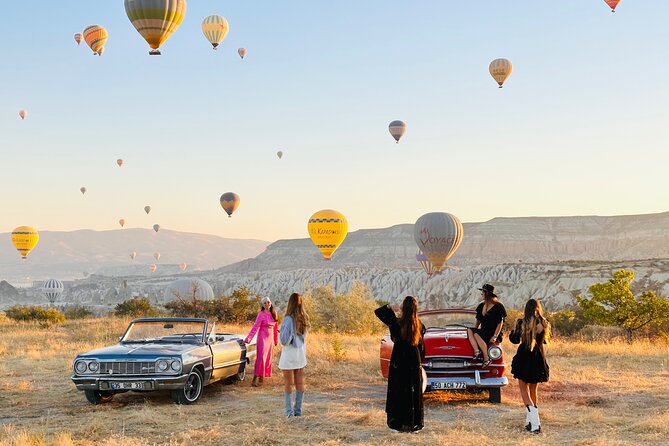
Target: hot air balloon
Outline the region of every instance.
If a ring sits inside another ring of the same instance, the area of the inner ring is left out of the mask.
[[[427,257],[419,248],[416,255],[416,259],[427,274],[429,278],[430,277],[437,272],[433,265]]]
[[[225,210],[229,217],[231,217],[233,212],[236,210],[240,203],[240,197],[236,193],[228,192],[221,195],[220,199],[220,203],[223,209]]]
[[[155,264],[151,264],[149,268],[151,272],[152,273],[156,272],[157,268],[157,265]]]
[[[64,287],[62,282],[58,280],[54,279],[50,279],[45,282],[41,285],[41,290],[45,295],[52,306],[54,303],[62,293],[64,291]]]
[[[238,53],[242,60],[243,59],[244,59],[247,53],[247,52],[246,48],[239,48],[238,51]]]
[[[107,30],[103,27],[99,25],[92,25],[83,30],[83,35],[84,39],[93,52],[94,55],[101,55],[104,50],[104,47],[108,39],[108,34]]]
[[[21,226],[13,229],[11,236],[12,243],[21,255],[24,260],[26,257],[37,244],[39,240],[39,234],[36,229],[26,226]]]
[[[506,59],[500,58],[492,61],[489,66],[489,71],[494,80],[499,84],[499,88],[501,88],[506,80],[511,75],[512,71],[512,65],[510,61]]]
[[[617,7],[621,0],[604,0],[606,4],[610,7],[612,12],[615,13],[615,8]]]
[[[125,10],[131,23],[151,47],[150,55],[160,55],[159,47],[173,34],[180,25],[185,16],[187,8],[186,0],[124,0]]]
[[[203,33],[207,39],[212,45],[214,50],[216,50],[218,46],[224,39],[227,35],[229,31],[229,25],[227,21],[224,17],[217,15],[212,15],[205,18],[202,23],[201,28]]]
[[[277,153],[277,157],[280,159],[282,159],[283,153],[282,151],[278,151]]]
[[[436,272],[440,271],[445,262],[453,255],[460,245],[462,241],[464,233],[462,224],[457,217],[451,214],[442,212],[435,212],[423,215],[418,219],[414,225],[414,239],[419,248],[434,266]]]
[[[77,44],[80,45],[80,44],[83,39],[83,34],[79,33],[77,33],[74,35],[74,39]]]
[[[117,159],[116,162],[119,167],[122,167],[124,163],[124,160],[122,159]]]
[[[144,209],[147,215],[148,214],[149,214],[151,210],[151,206],[145,206]]]
[[[326,260],[330,260],[333,254],[344,240],[346,237],[348,229],[348,224],[344,215],[334,210],[327,209],[319,211],[312,215],[308,221],[308,232],[312,241],[321,252]]]
[[[396,141],[397,144],[399,141],[402,137],[406,131],[407,126],[404,122],[399,120],[394,120],[389,125],[389,129],[390,133]]]
[[[180,263],[179,268],[180,266],[181,271],[185,271],[186,270],[188,265],[185,263]]]
[[[118,221],[121,227],[124,227],[125,223],[125,219],[119,219],[119,221]]]
[[[136,258],[137,254],[136,252],[132,252],[130,255],[130,257],[133,261]]]
[[[159,252],[155,252],[153,255],[153,256],[156,260],[157,262],[160,259],[161,255]]]
[[[80,191],[82,194],[83,196],[86,193],[87,189],[86,187],[82,187],[81,186]]]
[[[28,116],[28,112],[25,110],[20,110],[19,113],[20,118],[23,120]]]
[[[160,229],[160,225],[158,224],[154,224],[153,226],[153,230],[157,233]]]

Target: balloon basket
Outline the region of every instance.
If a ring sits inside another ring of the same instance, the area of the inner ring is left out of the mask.
[[[162,54],[161,53],[160,51],[156,49],[157,50],[153,50],[149,51],[149,55],[155,56],[158,55],[158,56]]]

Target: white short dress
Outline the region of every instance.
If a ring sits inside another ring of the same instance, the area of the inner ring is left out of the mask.
[[[282,370],[294,370],[304,368],[307,364],[305,335],[296,335],[293,321],[291,316],[286,316],[281,325],[280,334],[280,338],[282,345],[282,349],[278,367]]]

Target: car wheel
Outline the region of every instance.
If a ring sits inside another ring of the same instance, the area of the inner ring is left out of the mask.
[[[172,399],[178,404],[183,404],[187,405],[196,403],[201,395],[203,387],[203,380],[201,372],[197,369],[193,369],[189,375],[187,380],[182,389],[172,391]]]
[[[114,395],[113,393],[97,391],[98,390],[84,390],[86,398],[90,403],[95,405],[100,404],[107,403],[112,401]]]
[[[494,403],[501,403],[501,388],[497,387],[495,388],[490,388],[489,391],[489,402]]]

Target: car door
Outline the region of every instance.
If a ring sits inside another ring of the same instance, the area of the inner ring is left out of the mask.
[[[245,350],[241,346],[242,340],[236,338],[229,335],[216,334],[214,342],[210,343],[210,347],[212,351],[213,363],[212,382],[223,379],[237,374],[240,370],[240,364],[246,363]]]

